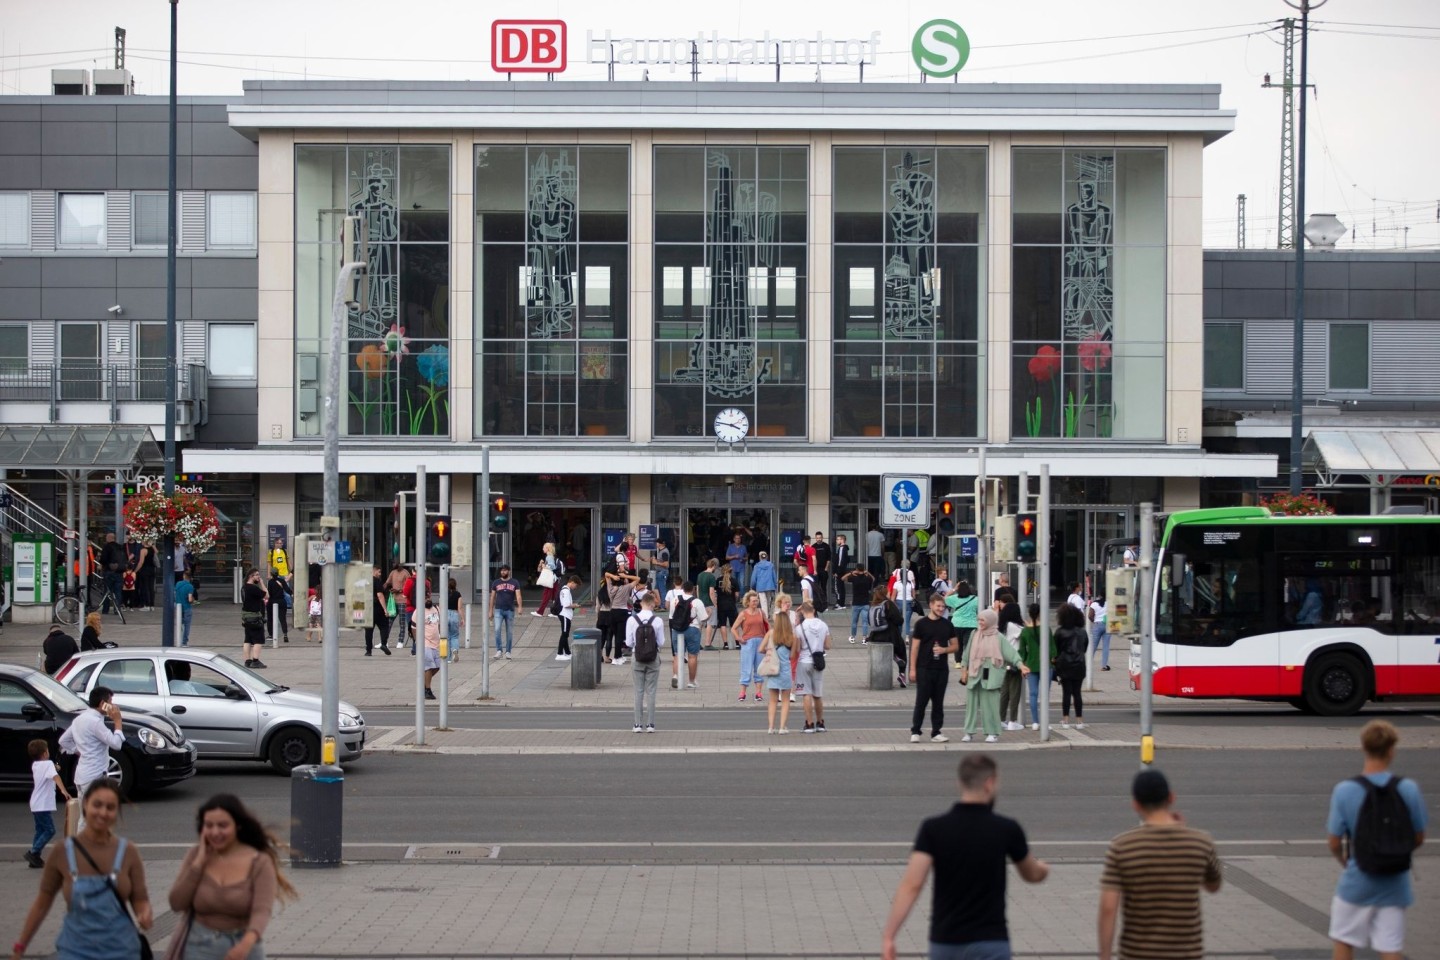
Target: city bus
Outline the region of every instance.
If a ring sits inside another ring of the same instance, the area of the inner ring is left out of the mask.
[[[1368,701],[1440,696],[1440,516],[1275,516],[1262,507],[1242,507],[1177,512],[1164,519],[1149,618],[1153,632],[1153,687],[1155,694],[1183,698],[1234,698],[1287,702],[1301,709],[1328,716],[1354,715]],[[1139,688],[1139,644],[1132,645],[1131,683]]]

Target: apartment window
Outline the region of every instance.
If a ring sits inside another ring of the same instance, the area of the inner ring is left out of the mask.
[[[12,193],[0,193],[0,247],[29,247],[29,196],[25,193],[14,192]]]
[[[256,195],[252,193],[208,193],[207,198],[207,249],[252,249],[256,247]]]
[[[1244,388],[1244,323],[1206,323],[1204,329],[1204,389],[1227,390],[1240,390]]]
[[[1328,385],[1330,390],[1366,391],[1370,390],[1370,332],[1368,324],[1354,323],[1334,323],[1329,326]]]
[[[101,352],[101,331],[99,323],[77,322],[59,324],[59,339],[61,398],[65,400],[100,400],[102,396],[102,382],[100,366]]]
[[[104,195],[99,193],[62,193],[59,198],[59,240],[61,245],[67,247],[103,247],[105,243],[106,220]]]
[[[15,325],[0,325],[0,375],[17,374],[25,374],[28,368],[28,337],[29,329],[27,325],[17,324]]]
[[[168,244],[168,196],[162,193],[137,193],[132,196],[132,247],[162,247]]]
[[[256,333],[254,324],[246,323],[225,324],[213,323],[208,326],[208,362],[210,375],[219,378],[252,379],[256,378]]]

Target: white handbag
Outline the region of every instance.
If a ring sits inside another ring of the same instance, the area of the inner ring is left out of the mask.
[[[537,584],[544,588],[551,588],[556,582],[556,574],[547,566],[540,569],[537,579]]]

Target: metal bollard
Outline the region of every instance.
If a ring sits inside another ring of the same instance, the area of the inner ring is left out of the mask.
[[[342,861],[344,773],[337,765],[302,765],[292,769],[291,812],[292,828],[290,838],[293,867],[337,867]]]

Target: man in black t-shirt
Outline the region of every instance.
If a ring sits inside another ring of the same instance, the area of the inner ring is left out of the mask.
[[[823,613],[829,604],[830,577],[833,557],[830,545],[825,541],[823,531],[817,531],[812,542],[814,561],[813,571],[815,578],[814,603],[818,612]]]
[[[959,651],[958,632],[947,617],[943,595],[935,594],[930,597],[925,618],[916,621],[911,631],[909,677],[915,685],[915,704],[913,709],[910,742],[920,743],[927,702],[931,712],[931,741],[938,743],[949,742],[942,732],[944,716],[944,699],[949,677],[947,667],[948,655]]]
[[[960,800],[948,813],[922,822],[906,870],[895,895],[883,933],[882,959],[896,960],[896,937],[933,869],[934,877],[929,943],[940,950],[930,954],[948,956],[958,947],[969,947],[968,955],[993,960],[1008,960],[1011,956],[1005,912],[1006,892],[1006,858],[1015,864],[1021,878],[1035,884],[1047,878],[1050,867],[1030,854],[1025,834],[1018,822],[992,812],[999,784],[996,762],[984,753],[967,756],[959,766]]]

